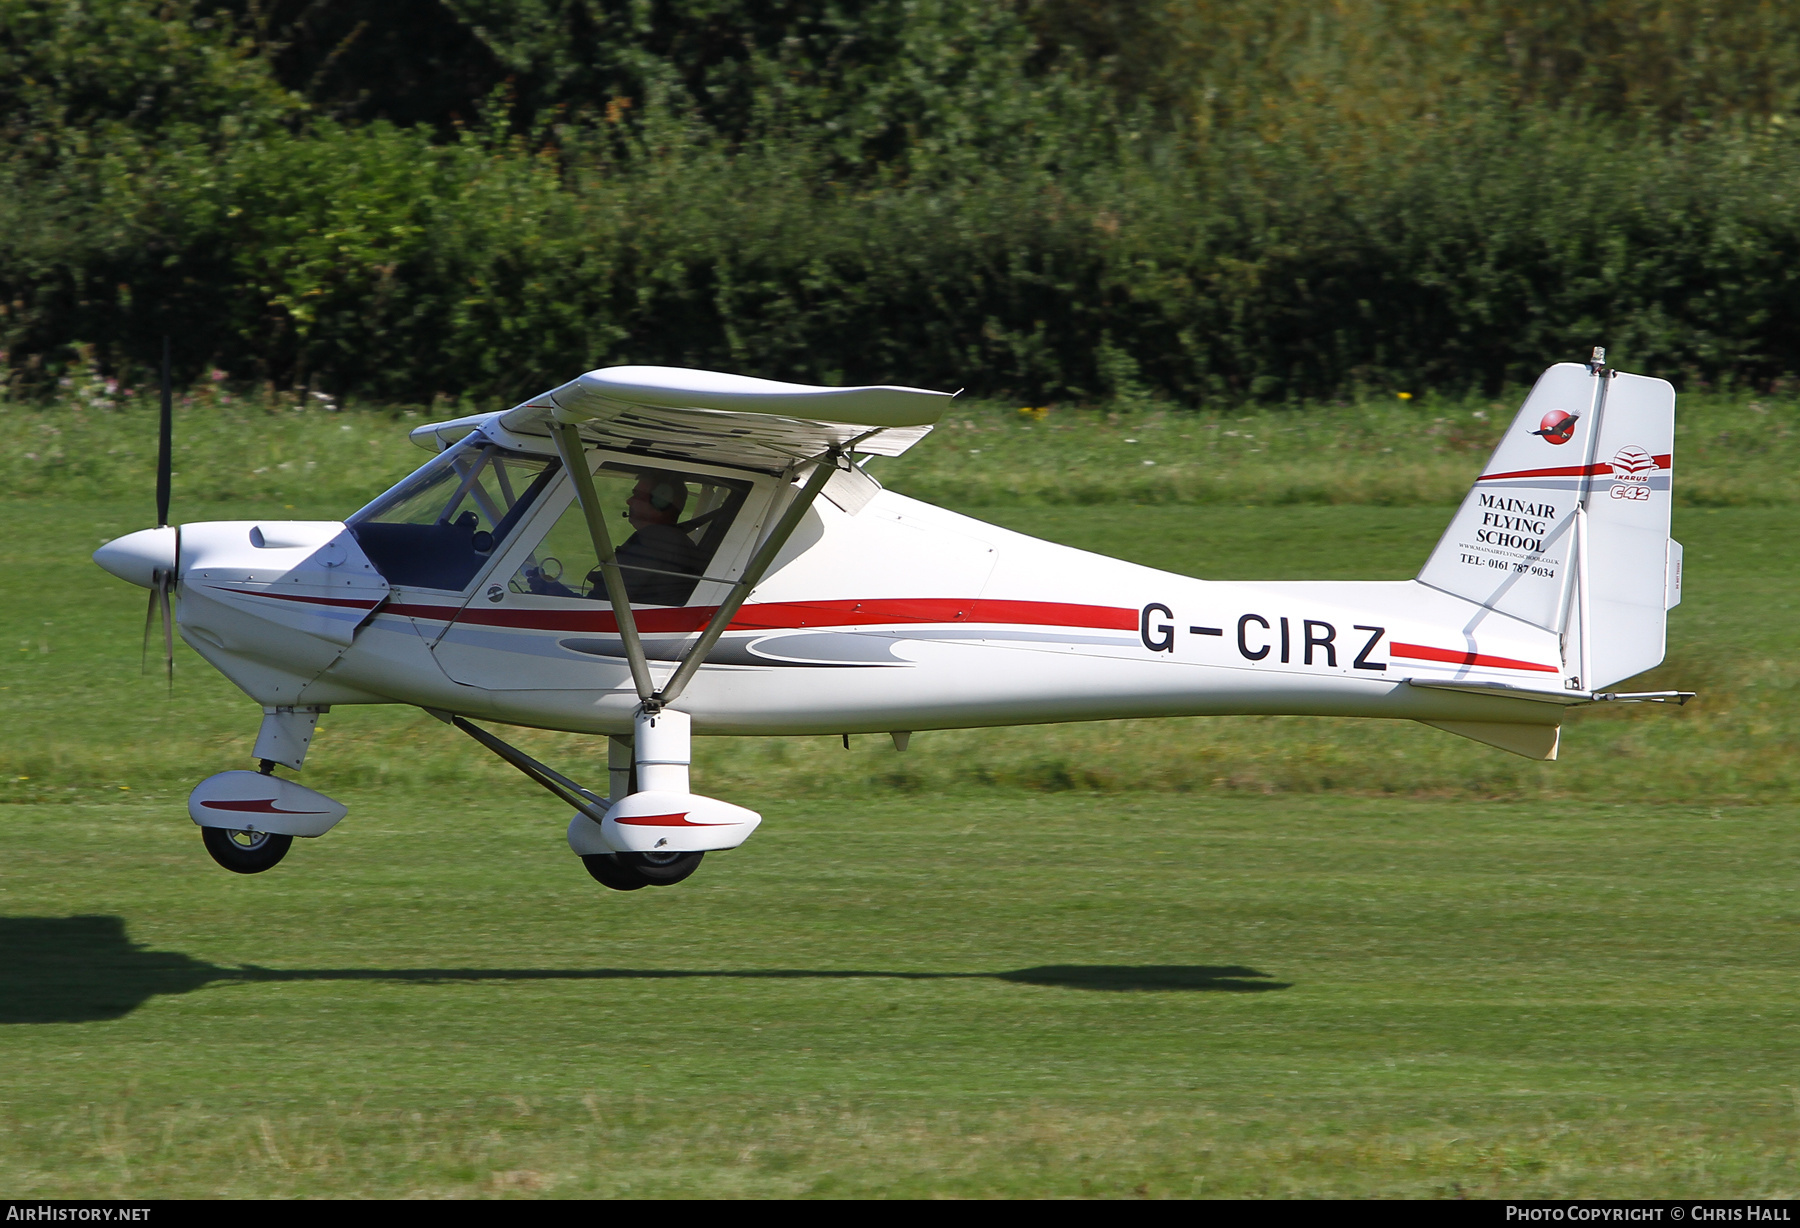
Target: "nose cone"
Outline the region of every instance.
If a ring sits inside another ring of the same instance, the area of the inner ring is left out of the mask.
[[[177,563],[178,537],[175,527],[162,527],[137,531],[114,540],[100,547],[92,556],[95,563],[113,575],[139,586],[149,588],[153,583],[153,572],[158,569],[173,570]]]

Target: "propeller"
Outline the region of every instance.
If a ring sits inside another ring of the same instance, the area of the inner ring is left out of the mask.
[[[166,674],[172,691],[174,653],[171,595],[179,573],[180,547],[180,528],[176,527],[174,566],[167,568],[156,568],[153,573],[145,622],[141,668],[146,672],[152,627],[160,617]],[[163,339],[156,489],[157,528],[168,527],[172,480],[172,427],[171,346],[170,339],[166,334]]]

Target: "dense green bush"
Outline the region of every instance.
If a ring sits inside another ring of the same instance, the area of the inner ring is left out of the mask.
[[[519,397],[581,369],[617,362],[664,362],[810,380],[898,381],[1069,401],[1296,399],[1386,388],[1492,389],[1604,343],[1631,369],[1724,385],[1771,385],[1797,368],[1800,142],[1772,106],[1788,98],[1785,62],[1762,64],[1760,95],[1729,94],[1705,117],[1657,92],[1634,111],[1604,81],[1625,79],[1611,60],[1566,88],[1588,111],[1544,99],[1542,56],[1510,76],[1484,69],[1505,4],[1467,2],[1473,35],[1420,8],[1355,6],[1337,44],[1281,33],[1285,6],[1246,34],[1243,4],[1138,5],[1097,35],[1083,5],[960,6],[937,0],[788,4],[459,6],[501,84],[471,105],[488,80],[464,64],[464,97],[401,125],[326,89],[323,59],[293,82],[293,41],[276,46],[227,5],[1,0],[0,338],[17,395],[45,393],[88,357],[131,380],[171,334],[184,380],[212,367],[271,387],[410,403]],[[1431,75],[1395,99],[1347,59],[1319,58],[1404,17]],[[1183,64],[1217,79],[1232,105],[1199,103],[1176,87]],[[550,53],[582,12],[599,22],[560,59]],[[1256,79],[1288,91],[1251,105]],[[1193,41],[1210,27],[1221,34],[1205,57]]]

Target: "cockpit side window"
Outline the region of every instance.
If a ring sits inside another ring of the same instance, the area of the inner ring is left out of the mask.
[[[633,605],[679,606],[687,603],[726,536],[751,487],[751,483],[712,476],[608,463],[594,473],[594,484],[609,526],[625,588]],[[605,600],[609,597],[583,512],[573,501],[511,579],[512,592]]]
[[[346,523],[380,574],[393,585],[462,591],[479,572],[553,479],[559,462],[508,451],[473,436],[432,461]]]

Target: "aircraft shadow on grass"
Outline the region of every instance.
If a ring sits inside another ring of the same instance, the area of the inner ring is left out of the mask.
[[[949,972],[836,969],[543,969],[521,968],[287,969],[219,966],[178,953],[150,950],[128,938],[123,917],[88,915],[65,917],[0,917],[0,1024],[92,1022],[121,1018],[157,995],[180,994],[221,983],[326,981],[376,981],[448,984],[494,981],[735,979],[742,980],[992,980],[1045,987],[1115,991],[1263,992],[1291,987],[1249,967],[1236,966],[1164,965],[1047,965],[1000,972]]]

